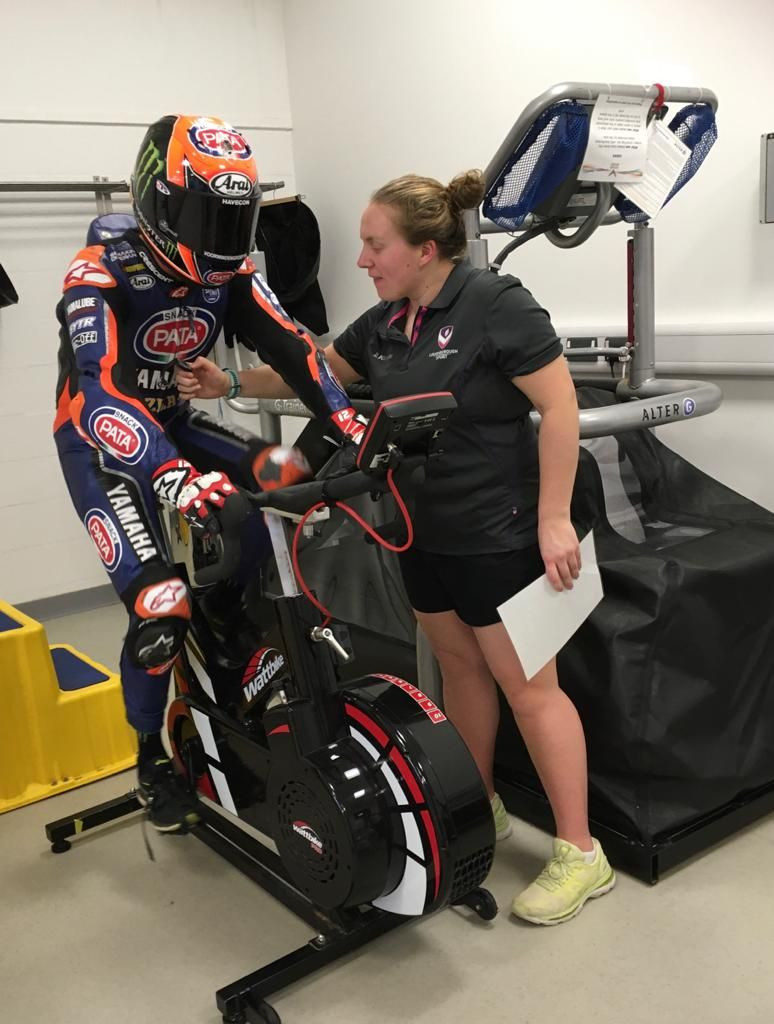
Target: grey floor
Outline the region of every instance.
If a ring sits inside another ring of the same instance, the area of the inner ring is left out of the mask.
[[[506,914],[512,894],[536,874],[549,848],[546,836],[514,819],[514,836],[499,846],[489,885],[502,909],[494,923],[484,924],[462,912],[449,910],[403,927],[271,1000],[285,1024],[372,1024],[397,1021],[544,1024],[562,1021],[595,1024],[770,1024],[774,1019],[774,906],[770,866],[774,860],[774,818],[770,817],[670,874],[653,889],[623,874],[614,892],[588,905],[577,919],[560,927],[539,929],[516,921]],[[83,837],[65,856],[50,854],[43,832],[44,823],[127,791],[130,772],[0,816],[0,1022],[17,1024],[218,1024],[214,990],[308,941],[311,929],[195,839],[151,837],[156,862],[148,860],[136,818]],[[112,608],[48,622],[50,642],[69,642],[109,665],[114,664],[123,625],[123,611]]]

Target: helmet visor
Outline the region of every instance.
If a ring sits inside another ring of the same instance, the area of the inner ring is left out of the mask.
[[[169,195],[156,188],[156,203],[157,223],[162,230],[176,237],[177,241],[201,256],[231,260],[247,257],[254,246],[255,233],[261,195],[258,190],[246,198],[227,198],[178,186],[168,182]]]

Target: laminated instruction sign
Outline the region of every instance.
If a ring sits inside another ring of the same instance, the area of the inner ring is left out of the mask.
[[[607,182],[612,184],[651,218],[655,217],[665,202],[690,154],[690,149],[661,122],[654,120],[648,125],[647,118],[653,101],[652,97],[632,98],[602,92],[598,97],[590,120],[589,139],[578,176],[579,180]]]
[[[647,116],[653,102],[652,97],[635,98],[602,93],[598,97],[590,120],[589,139],[579,175],[579,180],[613,182],[639,180],[645,173],[648,143],[647,130]]]

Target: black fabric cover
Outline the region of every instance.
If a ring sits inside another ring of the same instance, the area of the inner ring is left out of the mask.
[[[319,269],[321,241],[318,223],[311,209],[299,199],[261,206],[256,233],[257,248],[263,252],[266,260],[267,281],[283,307],[293,318],[318,335],[327,333],[329,329],[324,302],[317,279]]]
[[[332,610],[334,621],[350,626],[357,660],[342,672],[342,678],[351,678],[371,672],[387,672],[416,682],[415,621],[402,581],[397,556],[379,545],[366,542],[363,529],[340,510],[332,508],[329,521],[315,525],[315,535],[301,539],[299,547],[300,567],[305,580],[323,604]],[[398,513],[393,498],[388,493],[375,502],[366,495],[349,499],[346,503],[374,528],[382,528],[398,519]],[[317,420],[310,420],[296,441],[316,473],[329,461],[332,449],[325,437],[325,427]],[[359,384],[346,389],[353,399],[372,400],[368,385]]]
[[[584,442],[573,501],[573,517],[580,536],[593,527],[605,597],[558,657],[560,682],[579,710],[586,734],[589,761],[591,818],[637,841],[655,841],[713,812],[731,800],[774,780],[774,515],[712,479],[659,442],[649,429]],[[504,706],[496,752],[496,777],[541,789],[510,712]],[[581,407],[614,404],[612,394],[584,387],[578,391]]]
[[[2,265],[0,265],[0,308],[6,307],[18,303],[18,295]]]
[[[356,660],[340,672],[342,679],[357,677],[370,672],[390,673],[416,683],[415,622],[403,585],[396,555],[375,544],[366,543],[362,529],[341,511],[333,509],[329,523],[321,524],[317,536],[304,540],[301,545],[300,562],[304,579],[324,605],[332,611],[334,621],[349,625]],[[348,500],[347,504],[375,528],[395,519],[396,511],[391,495],[375,503],[364,496]]]

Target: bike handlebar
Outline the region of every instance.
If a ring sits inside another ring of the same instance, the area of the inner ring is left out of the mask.
[[[242,490],[241,493],[252,508],[278,511],[301,515],[318,502],[334,505],[338,501],[367,493],[382,494],[390,489],[386,476],[376,476],[357,470],[339,476],[305,482],[274,490],[255,493]],[[214,541],[220,550],[217,562],[194,571],[194,582],[196,586],[206,586],[233,575],[238,569],[241,558],[240,527],[243,517],[229,522],[222,522],[222,531]],[[426,463],[426,455],[412,455],[404,457],[395,471],[401,481],[408,481],[415,471]]]

